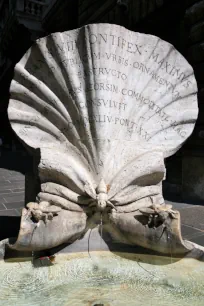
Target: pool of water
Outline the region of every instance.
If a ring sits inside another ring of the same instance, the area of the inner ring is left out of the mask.
[[[187,306],[191,305],[198,306],[204,305],[204,263],[195,259],[186,258],[181,260],[165,257],[145,255],[137,255],[121,253],[101,252],[93,252],[89,253],[81,253],[58,255],[55,262],[52,266],[44,266],[40,260],[37,265],[33,265],[32,261],[4,262],[0,261],[0,305],[30,306],[34,305],[53,306],[81,306],[85,305],[90,306],[122,306],[126,305],[130,306],[143,305]]]

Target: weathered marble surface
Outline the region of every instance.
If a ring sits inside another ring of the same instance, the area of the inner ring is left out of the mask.
[[[28,232],[31,237],[22,247],[29,249],[43,248],[43,242],[38,247],[34,237],[42,237],[46,247],[52,247],[60,243],[73,240],[95,224],[102,213],[104,221],[110,228],[110,232],[126,243],[137,244],[164,252],[168,252],[169,232],[173,238],[173,252],[183,251],[186,247],[180,235],[179,213],[172,214],[170,207],[164,205],[161,187],[161,183],[165,176],[164,158],[176,152],[192,131],[198,114],[197,101],[197,87],[192,68],[177,50],[173,46],[157,37],[133,32],[119,26],[107,24],[92,24],[79,29],[62,33],[56,33],[38,40],[27,52],[15,68],[15,75],[10,87],[11,97],[8,112],[11,125],[21,140],[33,148],[40,148],[41,160],[39,167],[39,174],[41,181],[41,191],[37,197],[38,202],[46,201],[63,209],[45,224],[41,219],[37,224],[33,222],[32,226],[26,221],[32,215],[29,209],[27,218],[22,220],[22,228],[29,228]],[[18,248],[25,236],[21,230],[18,242],[14,247]],[[86,216],[86,227],[80,222],[81,215]],[[51,237],[56,234],[56,228],[61,234],[60,240]],[[72,220],[70,224],[67,219],[68,211]],[[104,187],[99,187],[102,180]]]

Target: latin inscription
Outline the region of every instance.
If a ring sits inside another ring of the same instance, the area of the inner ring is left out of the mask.
[[[118,127],[119,128],[123,127],[124,128],[131,134],[136,132],[143,138],[148,141],[151,137],[143,128],[139,122],[135,122],[126,118],[116,117],[109,115],[93,115],[89,117],[82,116],[84,117],[82,118],[68,123],[68,129],[76,128],[74,127],[77,126],[85,127],[96,123],[103,124],[112,124]]]
[[[101,45],[106,44],[108,44],[112,46],[116,46],[130,54],[137,54],[141,55],[142,53],[142,46],[135,43],[133,43],[124,39],[123,37],[112,34],[100,33],[96,33],[98,34],[91,33],[89,36],[89,43],[92,45],[97,44]],[[79,48],[80,48],[80,42],[76,41],[77,40],[67,41],[67,47],[68,51],[74,51]]]
[[[102,98],[90,99],[89,98],[85,101],[87,102],[80,101],[79,103],[81,108],[87,108],[85,107],[92,108],[94,106],[100,107],[108,109],[115,109],[119,110],[124,111],[126,110],[127,104],[125,103],[119,102],[114,100],[104,99]]]
[[[188,89],[192,87],[192,83],[187,75],[178,67],[172,64],[163,57],[155,50],[149,50],[145,44],[136,43],[115,34],[99,33],[94,33],[90,32],[86,38],[88,44],[84,45],[84,39],[70,40],[58,46],[63,55],[55,61],[46,62],[41,58],[32,68],[33,75],[38,73],[44,65],[48,66],[49,77],[54,77],[56,70],[60,67],[62,71],[70,70],[71,79],[66,84],[68,90],[74,101],[76,100],[83,112],[87,107],[89,110],[89,117],[84,117],[68,123],[68,128],[71,129],[76,125],[84,127],[88,125],[92,126],[96,123],[103,124],[110,124],[119,128],[117,129],[125,128],[129,134],[138,133],[141,137],[147,141],[151,139],[151,135],[141,126],[153,116],[157,116],[161,123],[171,127],[180,137],[185,138],[187,134],[182,127],[178,125],[169,114],[152,99],[150,95],[137,88],[137,76],[134,81],[134,70],[139,79],[150,77],[150,80],[157,84],[149,87],[155,87],[155,91],[161,90],[161,94],[171,94],[173,100],[181,99],[181,95],[177,88],[177,84],[180,83],[182,87]],[[138,113],[141,113],[137,122],[128,119],[131,115],[131,111],[133,108],[137,103]],[[93,115],[92,110],[95,108],[101,109],[108,112],[107,114]],[[56,57],[56,51],[54,47],[47,51],[50,59]],[[42,115],[46,116],[48,110],[45,108]],[[121,52],[121,55],[115,53],[118,47]],[[106,48],[106,45],[110,46],[109,53]],[[87,97],[82,100],[81,95]],[[96,46],[95,51],[91,48]],[[97,50],[97,45],[101,47]],[[47,82],[41,78],[42,82]],[[26,133],[23,128],[22,133]]]
[[[70,57],[69,58],[65,60],[65,62],[67,66],[69,65],[72,67],[78,65],[76,66],[80,66],[82,64],[87,64],[91,59],[95,60],[99,59],[103,59],[107,61],[107,60],[117,64],[119,64],[122,66],[126,66],[126,68],[129,64],[129,59],[113,53],[104,52],[106,53],[97,52],[93,52],[91,53],[81,53],[80,56]]]
[[[118,70],[109,68],[99,68],[95,67],[97,68],[88,69],[84,71],[80,70],[78,72],[78,77],[81,78],[85,78],[91,74],[93,74],[95,76],[106,76],[113,77],[117,79],[121,79],[125,81],[128,78],[126,74]]]
[[[149,58],[153,59],[161,68],[162,69],[171,76],[175,77],[182,82],[184,82],[184,86],[187,88],[191,85],[191,81],[189,80],[187,75],[183,72],[182,73],[181,68],[176,67],[165,60],[165,58],[163,59],[159,53],[152,52]]]

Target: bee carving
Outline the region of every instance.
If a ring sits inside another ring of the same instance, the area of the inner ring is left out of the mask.
[[[84,189],[87,194],[93,199],[89,205],[90,208],[94,207],[97,211],[102,212],[104,212],[107,208],[111,208],[116,210],[116,208],[108,199],[108,190],[109,186],[106,185],[103,179],[101,179],[95,191],[93,188],[89,183],[85,184]]]

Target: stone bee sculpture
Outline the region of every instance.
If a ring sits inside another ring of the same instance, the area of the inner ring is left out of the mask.
[[[92,187],[87,184],[85,185],[84,188],[87,194],[93,199],[92,203],[90,203],[89,207],[96,207],[96,211],[97,210],[101,212],[105,211],[108,207],[110,207],[116,210],[116,207],[108,200],[108,196],[107,191],[108,193],[107,187],[103,179],[102,178],[98,185],[95,193],[95,190],[91,188]]]
[[[26,206],[31,212],[34,219],[38,222],[41,220],[42,220],[46,223],[45,224],[49,221],[47,220],[52,220],[55,215],[56,217],[61,210],[61,208],[53,205],[50,205],[50,203],[45,201],[43,201],[38,204],[39,203],[31,202],[26,205]]]
[[[83,235],[102,215],[105,229],[109,232],[113,239],[127,244],[138,245],[164,253],[169,253],[169,234],[171,234],[171,253],[184,253],[189,251],[189,244],[181,238],[180,215],[164,202],[162,191],[162,182],[165,178],[164,159],[177,151],[192,132],[198,113],[196,93],[197,87],[192,68],[178,51],[170,44],[154,36],[132,32],[120,26],[107,24],[91,24],[78,29],[61,33],[55,33],[37,40],[16,66],[10,89],[11,98],[9,103],[8,114],[12,127],[20,139],[31,148],[40,149],[40,162],[38,169],[42,189],[36,196],[36,203],[30,204],[23,211],[20,232],[16,243],[10,246],[15,249],[32,250],[43,250],[68,242],[72,242]]]

